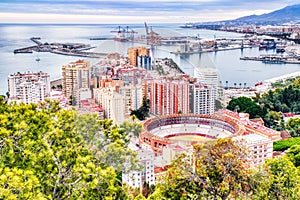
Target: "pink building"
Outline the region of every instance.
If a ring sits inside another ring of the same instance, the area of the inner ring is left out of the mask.
[[[160,80],[150,80],[150,112],[157,115],[163,115],[183,113],[185,114],[189,113],[189,82],[185,80],[181,80],[162,79]]]

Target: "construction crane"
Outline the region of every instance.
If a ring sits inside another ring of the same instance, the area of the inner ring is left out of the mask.
[[[157,33],[152,30],[152,26],[151,25],[150,30],[149,32],[149,27],[148,27],[146,22],[144,22],[146,33],[146,37],[148,45],[149,44],[158,44],[158,42],[161,38],[158,33]]]
[[[115,40],[118,41],[124,42],[129,40],[133,40],[134,38],[134,34],[136,34],[139,32],[136,32],[128,26],[127,25],[124,29],[124,27],[119,26],[115,29],[117,30],[110,31],[118,34],[116,35]]]

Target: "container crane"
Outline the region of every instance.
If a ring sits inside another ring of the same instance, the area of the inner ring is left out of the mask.
[[[161,38],[158,33],[157,33],[152,30],[152,26],[151,25],[150,30],[149,32],[149,27],[148,27],[146,22],[144,22],[146,33],[146,35],[147,43],[152,44],[157,44],[158,42]]]
[[[118,30],[114,30],[110,32],[117,33],[116,37],[115,38],[116,41],[119,41],[124,42],[129,40],[133,40],[134,38],[134,34],[137,34],[137,32],[136,32],[128,26],[127,25],[124,29],[124,27],[118,26],[116,29]]]

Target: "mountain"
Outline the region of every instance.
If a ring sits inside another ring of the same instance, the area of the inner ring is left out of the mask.
[[[300,3],[296,5],[288,6],[279,10],[274,11],[270,13],[259,15],[252,15],[239,18],[234,20],[230,20],[222,21],[224,23],[246,24],[256,24],[260,25],[265,24],[270,24],[277,25],[287,23],[292,23],[296,24],[296,23],[300,24]]]

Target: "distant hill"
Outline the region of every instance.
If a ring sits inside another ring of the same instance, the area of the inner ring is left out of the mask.
[[[277,25],[287,23],[292,23],[296,24],[296,23],[300,24],[300,3],[296,5],[288,6],[282,9],[274,11],[270,13],[259,15],[252,15],[239,18],[234,20],[230,20],[222,21],[222,23],[226,23],[245,24],[256,24],[260,25],[265,24],[270,24]]]
[[[298,5],[288,6],[282,9],[274,11],[270,13],[259,15],[253,15],[242,17],[234,20],[222,21],[225,22],[238,23],[257,24],[275,24],[294,23],[300,23],[300,4],[296,4]]]

